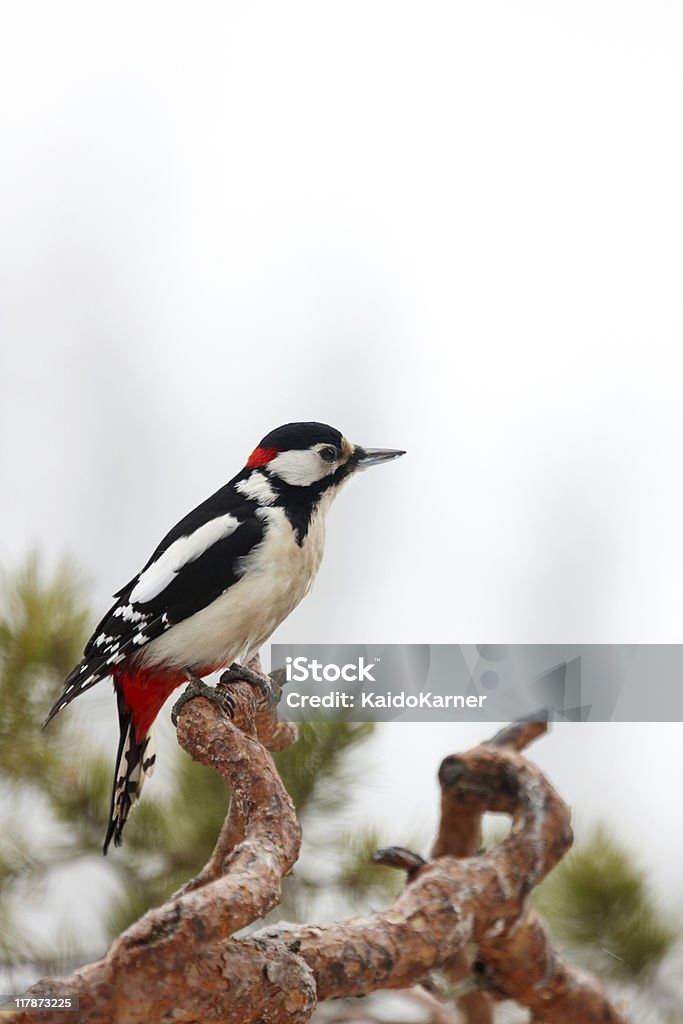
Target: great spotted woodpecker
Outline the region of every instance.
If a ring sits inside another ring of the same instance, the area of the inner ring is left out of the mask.
[[[264,437],[236,476],[182,519],[163,539],[141,571],[115,595],[116,601],[99,624],[85,647],[84,657],[65,680],[63,693],[52,707],[45,725],[71,700],[111,674],[118,703],[120,734],[108,827],[103,849],[105,854],[111,841],[120,846],[123,827],[154,765],[153,722],[170,693],[189,680],[188,696],[201,692],[215,695],[215,691],[201,682],[201,677],[223,668],[268,690],[266,681],[238,663],[251,658],[310,589],[323,555],[326,514],[340,487],[355,472],[403,455],[403,451],[365,448],[350,443],[338,430],[318,422],[284,424]]]

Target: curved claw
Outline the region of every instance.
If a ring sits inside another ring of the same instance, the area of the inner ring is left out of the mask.
[[[183,706],[191,700],[198,696],[204,697],[219,706],[229,718],[233,717],[235,709],[235,702],[229,694],[208,685],[188,671],[187,673],[189,684],[175,703],[171,711],[171,722],[177,727],[179,713]]]
[[[278,705],[282,692],[281,688],[270,676],[255,671],[237,663],[233,663],[221,676],[221,682],[230,682],[240,680],[245,681],[258,690],[260,695],[257,701],[257,709],[262,712],[271,711]]]

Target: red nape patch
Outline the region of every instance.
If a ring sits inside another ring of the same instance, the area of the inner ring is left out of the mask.
[[[276,448],[265,448],[257,447],[251,454],[246,464],[246,468],[258,468],[267,464],[277,455],[279,450]]]
[[[132,664],[124,664],[116,668],[114,676],[114,687],[121,690],[126,704],[131,709],[136,737],[139,742],[146,736],[168,696],[178,687],[186,683],[187,679],[181,670],[163,669],[157,666],[144,669],[136,669]]]

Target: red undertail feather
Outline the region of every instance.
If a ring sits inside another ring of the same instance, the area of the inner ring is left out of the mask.
[[[114,685],[116,692],[121,692],[125,705],[131,712],[137,736],[141,738],[146,735],[168,697],[177,688],[188,681],[182,670],[155,667],[149,668],[137,668],[129,662],[123,662],[114,672]]]
[[[115,845],[120,846],[123,829],[131,809],[140,796],[145,776],[152,774],[155,761],[153,723],[169,695],[187,680],[181,670],[139,669],[127,660],[114,670],[114,687],[117,698],[120,732],[108,828],[103,848],[105,854],[112,839]]]

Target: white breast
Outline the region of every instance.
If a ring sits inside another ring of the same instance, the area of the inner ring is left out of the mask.
[[[225,666],[252,656],[309,591],[321,562],[324,545],[326,516],[332,495],[327,501],[324,497],[313,517],[302,545],[297,544],[295,534],[282,508],[272,507],[261,508],[258,513],[266,523],[266,536],[243,561],[241,578],[208,606],[170,629],[142,649],[141,658],[145,664],[162,664],[200,669],[209,665]]]

